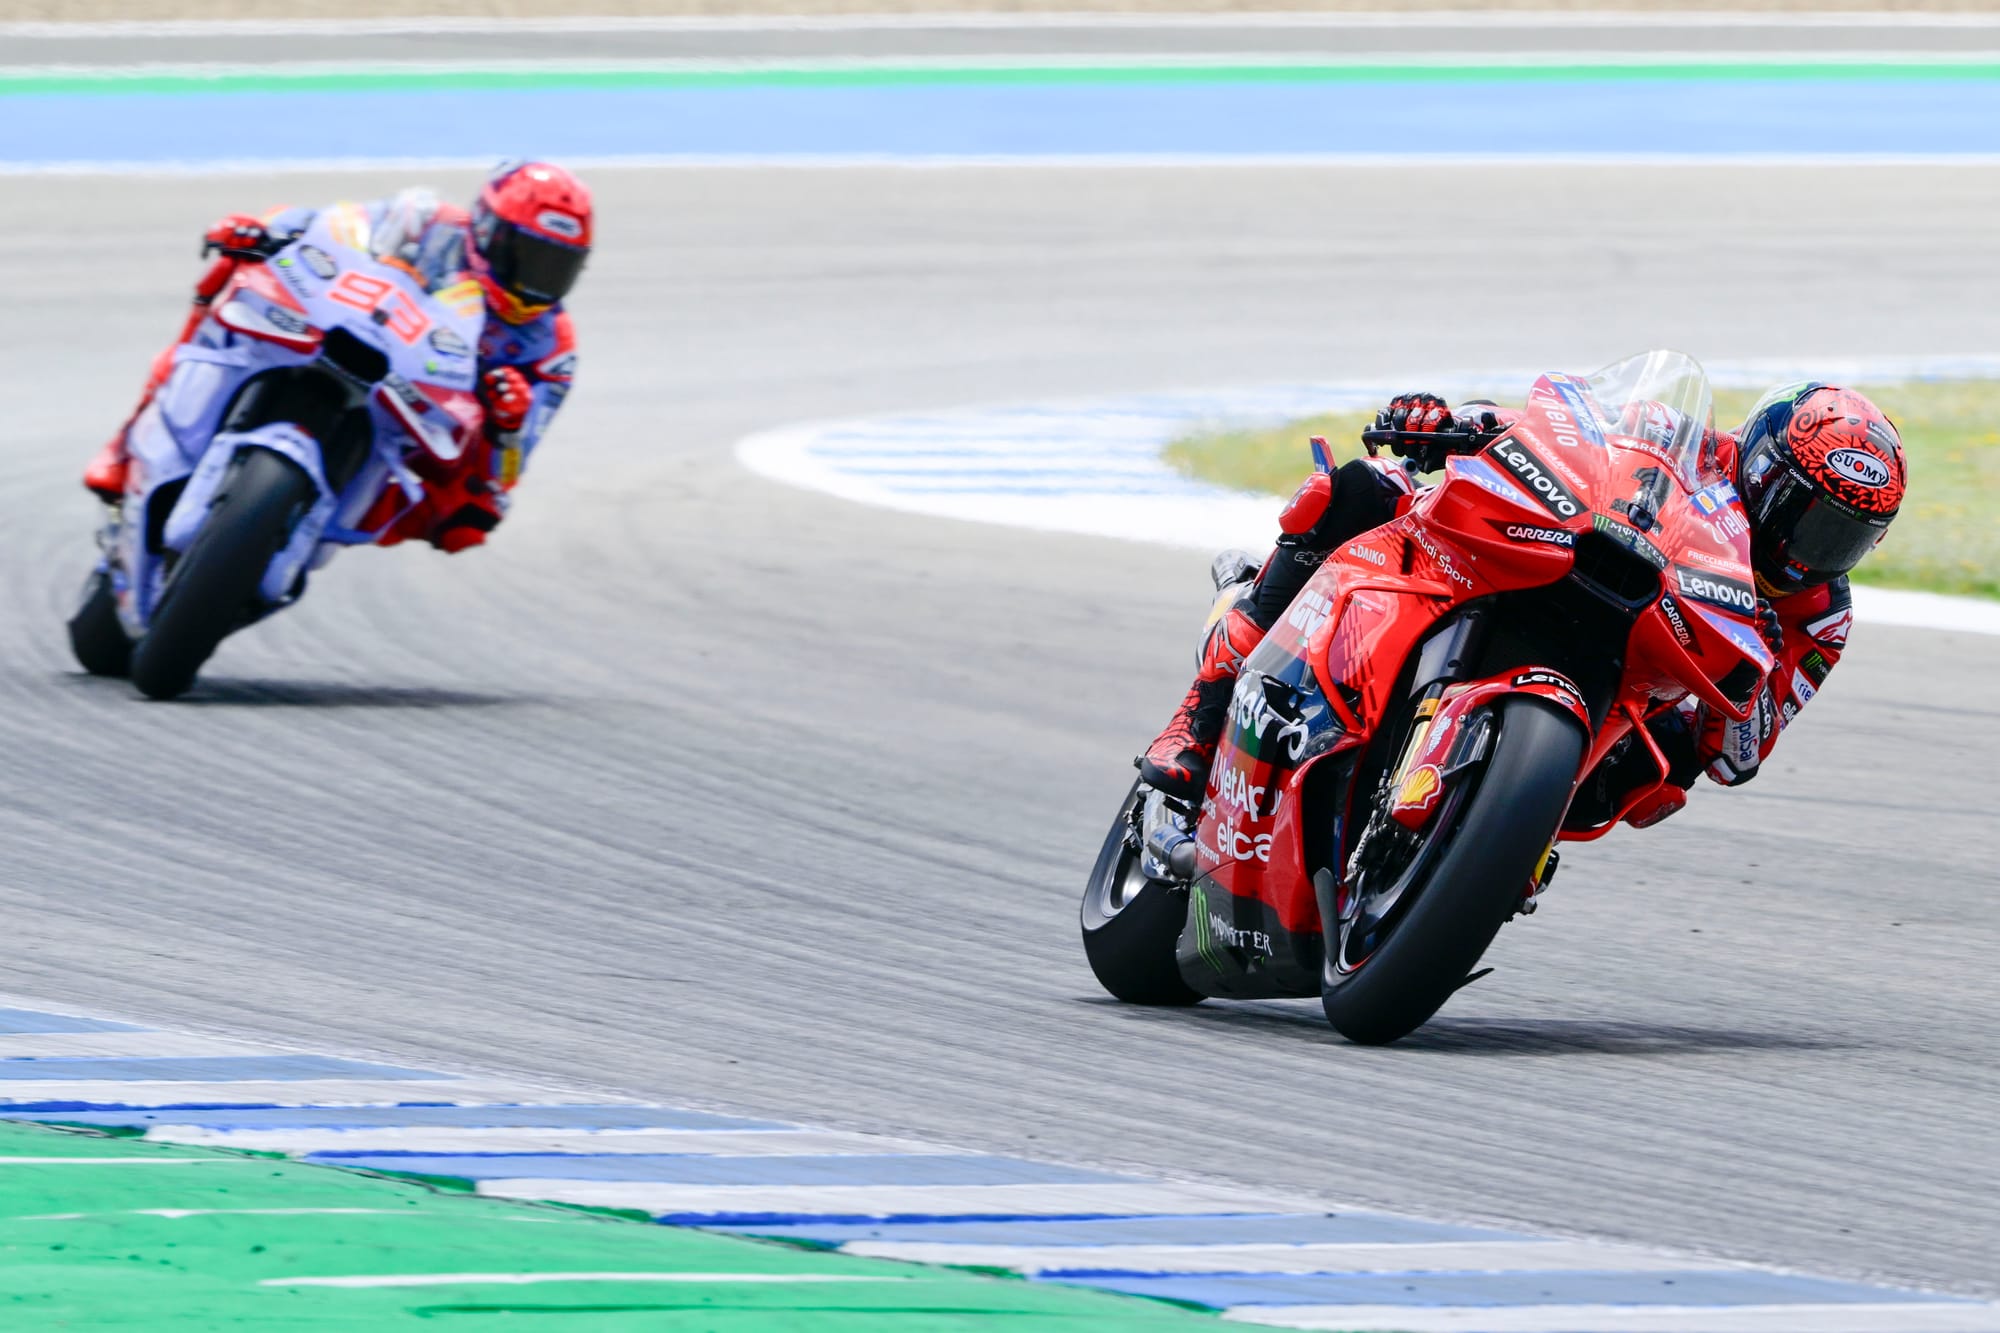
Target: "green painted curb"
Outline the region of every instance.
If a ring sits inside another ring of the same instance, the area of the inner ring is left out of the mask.
[[[940,86],[1085,85],[1182,85],[1236,83],[1436,83],[1496,85],[1601,81],[1992,81],[2000,78],[2000,61],[1571,62],[1509,65],[1402,62],[1301,62],[1285,64],[947,65],[893,64],[719,68],[608,67],[540,70],[454,66],[366,67],[338,70],[195,69],[130,73],[16,69],[0,73],[0,96],[261,93],[433,92],[458,90],[657,89],[667,90]]]
[[[773,1333],[1022,1329],[1040,1333],[1148,1332],[1215,1327],[1213,1317],[1142,1299],[940,1268],[854,1258],[830,1252],[626,1220],[596,1212],[483,1198],[331,1167],[35,1125],[0,1123],[0,1328],[122,1330],[480,1328],[501,1317],[526,1318],[548,1333]],[[499,1274],[575,1274],[556,1281],[504,1283],[489,1280]],[[378,1280],[451,1274],[460,1280],[389,1286]],[[325,1279],[378,1279],[368,1286],[324,1286]]]

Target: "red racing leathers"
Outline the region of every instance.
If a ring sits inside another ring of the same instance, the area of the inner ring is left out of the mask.
[[[1814,697],[1844,650],[1852,623],[1852,601],[1847,577],[1839,576],[1829,582],[1770,600],[1765,629],[1776,663],[1756,694],[1757,708],[1750,720],[1737,723],[1694,701],[1684,702],[1680,711],[1693,744],[1693,761],[1717,782],[1734,787],[1752,779],[1798,711]],[[1724,434],[1717,450],[1718,468],[1733,479],[1737,470],[1736,439]],[[1686,787],[1693,779],[1677,765],[1676,780]]]
[[[1230,687],[1243,661],[1326,557],[1338,547],[1406,511],[1416,492],[1408,467],[1388,459],[1371,457],[1350,461],[1334,472],[1316,471],[1303,482],[1280,514],[1280,537],[1253,582],[1215,625],[1203,645],[1196,682],[1174,718],[1138,763],[1144,780],[1174,795],[1199,794]],[[1812,699],[1843,652],[1852,618],[1848,581],[1844,577],[1769,602],[1764,631],[1774,650],[1775,665],[1756,693],[1757,709],[1747,722],[1737,723],[1691,699],[1648,724],[1673,767],[1668,779],[1685,790],[1705,771],[1713,780],[1734,787],[1750,780],[1800,708]],[[1609,818],[1637,784],[1654,782],[1656,770],[1640,746],[1626,745],[1616,750],[1583,781],[1571,817],[1589,826]],[[1397,398],[1405,421],[1427,420],[1429,429],[1450,429],[1455,419],[1428,395]],[[1633,810],[1629,820],[1643,827],[1673,814],[1683,802],[1678,796]],[[1719,436],[1716,465],[1727,476],[1736,472],[1735,440]],[[1487,430],[1503,428],[1515,417],[1509,409],[1477,404]]]
[[[1766,602],[1765,632],[1776,662],[1756,693],[1756,709],[1749,721],[1735,722],[1690,697],[1671,716],[1656,721],[1652,729],[1674,767],[1669,779],[1685,789],[1703,772],[1722,785],[1735,786],[1751,781],[1799,710],[1815,696],[1843,652],[1852,623],[1852,598],[1845,576]],[[1365,465],[1380,474],[1383,500],[1391,503],[1407,493],[1401,469],[1376,458],[1345,465],[1341,475]],[[1734,436],[1720,436],[1715,459],[1719,470],[1733,478],[1738,463]],[[1308,492],[1323,487],[1325,474],[1315,473],[1287,508],[1288,514]],[[1606,773],[1612,789],[1629,786],[1643,775]],[[1327,533],[1326,551],[1358,534]],[[1634,819],[1647,822],[1644,811],[1634,811]],[[1616,755],[1605,767],[1613,767],[1623,755]],[[1501,412],[1501,425],[1512,414]]]
[[[1852,621],[1851,596],[1845,576],[1772,602],[1781,636],[1775,651],[1776,663],[1757,694],[1757,712],[1748,722],[1736,723],[1700,705],[1682,705],[1697,741],[1697,758],[1712,779],[1730,787],[1750,780],[1799,710],[1814,697],[1844,650]]]

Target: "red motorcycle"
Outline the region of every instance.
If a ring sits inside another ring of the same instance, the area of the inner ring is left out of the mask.
[[[1081,908],[1085,953],[1104,988],[1126,1002],[1173,1005],[1213,998],[1320,997],[1330,1023],[1356,1043],[1389,1043],[1420,1027],[1466,982],[1503,923],[1533,909],[1557,867],[1556,842],[1599,838],[1629,813],[1660,810],[1670,764],[1645,723],[1691,695],[1738,722],[1748,718],[1772,657],[1757,628],[1745,511],[1715,459],[1711,391],[1698,363],[1664,350],[1625,360],[1587,377],[1550,373],[1535,381],[1519,419],[1492,437],[1461,436],[1439,484],[1422,491],[1400,516],[1332,554],[1245,663],[1199,809],[1135,783],[1098,857]],[[1570,813],[1577,788],[1613,752],[1637,779],[1603,819]],[[1254,570],[1240,560],[1217,572],[1219,615]],[[1436,448],[1436,437],[1367,432],[1368,447]]]

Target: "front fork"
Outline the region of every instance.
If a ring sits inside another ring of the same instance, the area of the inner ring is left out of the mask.
[[[1512,693],[1533,693],[1570,710],[1589,733],[1594,730],[1581,691],[1562,673],[1539,667],[1515,668],[1481,680],[1471,679],[1486,636],[1483,608],[1474,607],[1420,649],[1415,679],[1418,691],[1408,734],[1393,765],[1385,769],[1375,791],[1368,818],[1347,861],[1341,881],[1329,886],[1337,918],[1346,921],[1359,903],[1363,878],[1395,859],[1397,850],[1421,839],[1451,783],[1489,755],[1493,738],[1491,702]],[[1554,836],[1523,889],[1520,912],[1532,914],[1560,864]]]

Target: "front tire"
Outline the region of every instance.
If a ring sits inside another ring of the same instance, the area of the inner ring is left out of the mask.
[[[172,699],[185,692],[225,636],[261,611],[257,595],[265,571],[318,491],[312,479],[293,462],[268,450],[253,447],[238,454],[221,480],[202,527],[172,570],[146,633],[132,655],[131,676],[136,688],[153,699]]]
[[[1156,1006],[1190,1006],[1205,998],[1182,979],[1176,959],[1178,938],[1184,926],[1189,898],[1185,888],[1144,877],[1131,835],[1134,817],[1145,790],[1135,781],[1113,823],[1087,884],[1080,913],[1083,944],[1091,969],[1106,991],[1124,1002]]]
[[[86,584],[79,607],[67,624],[71,647],[78,663],[91,675],[123,679],[130,674],[134,646],[118,617],[116,598],[109,572],[101,569],[94,572]]]
[[[1444,812],[1430,837],[1448,839],[1430,874],[1381,944],[1350,972],[1335,977],[1336,938],[1328,941],[1329,965],[1322,981],[1322,1002],[1328,1021],[1348,1040],[1369,1046],[1396,1041],[1427,1022],[1461,985],[1518,904],[1567,807],[1587,738],[1574,717],[1532,697],[1516,696],[1496,706],[1497,735],[1491,755],[1455,813]]]

